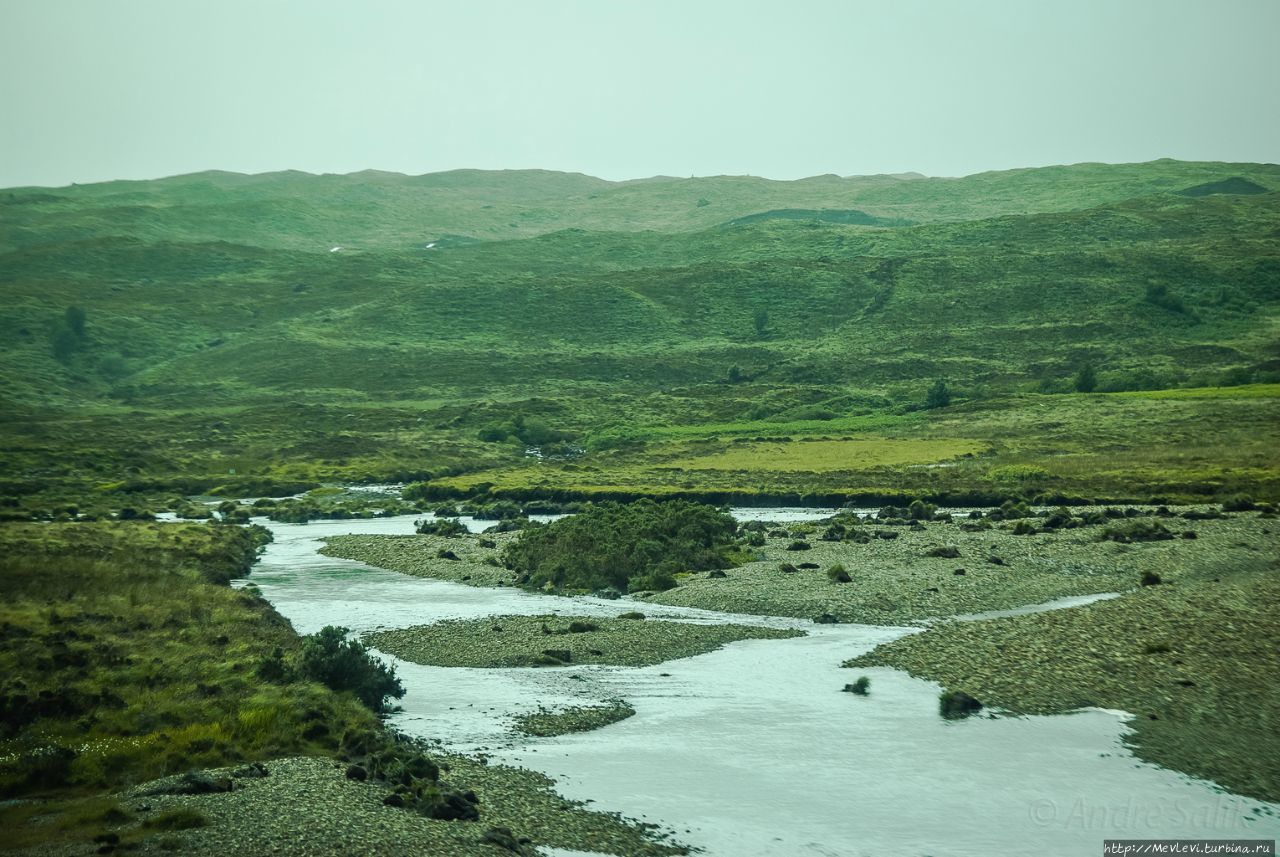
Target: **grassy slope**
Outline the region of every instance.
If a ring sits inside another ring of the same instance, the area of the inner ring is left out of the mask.
[[[1274,396],[1222,407],[1164,401],[1157,424],[1141,408],[1067,397],[1009,398],[1038,387],[1063,390],[1080,364],[1095,363],[1102,388],[1192,386],[1277,377],[1277,194],[1188,198],[1161,192],[1235,175],[1280,186],[1275,167],[1158,162],[1144,165],[1082,165],[941,180],[819,178],[789,184],[742,178],[614,183],[555,173],[326,176],[213,174],[13,194],[0,211],[0,286],[7,300],[0,322],[6,494],[21,494],[57,478],[85,487],[188,476],[211,488],[235,474],[297,479],[408,477],[515,463],[519,450],[476,441],[478,427],[522,411],[585,439],[612,433],[626,437],[864,433],[936,441],[973,441],[1000,457],[948,475],[952,481],[1032,458],[1059,491],[1123,494],[1114,487],[1150,469],[1170,491],[1218,471],[1219,481],[1264,491],[1276,463],[1261,450],[1273,437]],[[774,207],[851,207],[931,223],[897,230],[785,220],[707,229],[732,217]],[[930,485],[912,466],[948,462],[949,453],[879,470],[833,464],[814,471],[876,478],[879,487],[916,490]],[[901,413],[939,375],[975,404],[925,416]],[[1250,425],[1244,448],[1210,442],[1207,454],[1167,449],[1165,426],[1198,438],[1237,432]],[[52,343],[71,304],[86,310],[86,331],[56,360]],[[1100,414],[1112,431],[1117,469],[1088,459],[1088,439]],[[369,238],[333,255],[318,235],[340,219]],[[468,232],[492,238],[544,235],[422,250],[421,235]],[[540,226],[503,230],[501,205],[538,213]],[[691,467],[693,483],[717,487],[726,468]],[[686,451],[657,445],[650,463],[686,460]],[[1024,432],[1048,425],[1063,440],[1057,449]],[[1146,301],[1148,288],[1162,288],[1183,310]],[[820,477],[809,488],[845,489],[847,478]],[[758,308],[770,314],[763,335],[751,323]],[[1116,473],[1093,486],[1087,468]],[[613,457],[587,463],[612,473]]]
[[[354,699],[307,681],[273,686],[255,678],[256,665],[277,646],[293,652],[300,642],[288,624],[257,596],[216,583],[246,572],[256,553],[245,529],[213,525],[118,524],[7,524],[0,528],[4,559],[0,565],[5,601],[0,613],[5,645],[0,646],[4,727],[0,740],[0,792],[7,796],[41,794],[72,798],[202,766],[216,766],[289,754],[333,753],[345,729],[374,729],[377,719]],[[65,831],[62,819],[19,837],[46,840],[83,832],[72,803]],[[70,750],[60,764],[49,748]],[[8,807],[16,822],[25,809]]]
[[[285,621],[254,595],[225,587],[226,579],[246,572],[256,553],[246,531],[233,526],[113,522],[76,524],[5,524],[0,532],[6,558],[1,569],[6,599],[0,618],[7,639],[2,651],[7,724],[3,756],[55,745],[79,749],[61,785],[104,786],[135,782],[201,764],[219,764],[289,752],[334,749],[345,725],[369,729],[375,719],[357,703],[313,684],[265,685],[254,677],[257,664],[277,646],[294,651],[299,640]],[[10,793],[19,784],[6,769],[2,783]],[[307,725],[323,726],[304,740]]]
[[[449,782],[482,794],[482,824],[434,820],[381,804],[391,786],[370,781],[362,795],[335,764],[363,735],[387,743],[375,716],[352,696],[296,677],[277,684],[259,678],[257,666],[279,646],[292,661],[302,643],[287,622],[252,591],[230,589],[224,582],[247,571],[257,552],[248,530],[228,525],[127,522],[0,525],[0,798],[20,798],[0,805],[0,851],[31,849],[22,853],[94,853],[93,837],[114,833],[128,849],[151,836],[160,851],[263,852],[277,841],[363,854],[370,837],[382,839],[381,850],[413,843],[413,853],[492,854],[479,838],[488,825],[505,825],[545,843],[580,849],[603,843],[621,853],[664,854],[682,850],[657,843],[641,828],[564,801],[541,776],[458,757],[442,757]],[[268,760],[268,780],[238,781],[235,796],[153,797],[144,802],[119,795],[134,784],[196,768],[218,768],[252,760]],[[329,778],[299,785],[277,758],[315,755]],[[298,830],[298,795],[308,800],[307,830]],[[194,840],[177,839],[171,831],[200,824]],[[228,810],[219,805],[226,799],[240,806]]]

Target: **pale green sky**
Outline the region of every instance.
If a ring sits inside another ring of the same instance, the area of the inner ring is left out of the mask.
[[[1280,50],[1280,0],[785,0],[776,3],[747,0],[479,0],[0,0],[0,186],[146,178],[213,168],[249,172],[292,168],[321,173],[373,168],[418,173],[457,168],[549,168],[619,179],[655,175],[751,174],[784,179],[810,175],[918,171],[935,176],[1079,161],[1127,162],[1163,158],[1280,162]]]

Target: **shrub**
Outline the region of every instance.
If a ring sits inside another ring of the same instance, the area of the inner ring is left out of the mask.
[[[1221,505],[1222,512],[1236,512],[1251,511],[1257,509],[1257,505],[1249,496],[1238,494],[1224,500]]]
[[[1073,383],[1074,388],[1077,392],[1084,393],[1091,393],[1097,388],[1097,379],[1096,372],[1092,364],[1085,363],[1078,371],[1075,376]]]
[[[838,583],[847,583],[851,582],[850,576],[842,564],[837,564],[830,567],[827,571],[828,578],[831,582]]]
[[[1123,543],[1129,543],[1143,541],[1168,540],[1174,538],[1174,534],[1158,522],[1153,521],[1134,520],[1105,528],[1099,539],[1108,540]]]
[[[952,396],[944,379],[937,379],[926,395],[925,406],[928,410],[950,406]]]
[[[256,674],[261,680],[272,683],[281,684],[287,683],[293,680],[294,672],[285,660],[283,647],[277,646],[270,655],[264,658],[259,664],[256,670]]]
[[[677,582],[672,574],[666,571],[655,571],[648,574],[634,577],[628,581],[628,592],[653,591],[664,591],[677,587]]]
[[[524,586],[593,591],[611,588],[623,591],[672,588],[675,584],[674,573],[731,567],[737,526],[730,514],[707,505],[680,500],[661,502],[646,499],[627,504],[605,503],[595,505],[576,515],[525,531],[519,540],[506,546],[502,554],[506,565],[524,576]]]
[[[846,535],[847,531],[845,527],[838,523],[834,523],[827,527],[820,536],[820,539],[824,541],[837,542],[841,541]]]
[[[791,574],[798,573],[798,568],[794,565],[790,563],[780,563],[779,570],[785,574]]]
[[[940,695],[939,704],[940,715],[946,719],[962,719],[983,709],[982,703],[962,691],[945,691]]]
[[[1185,313],[1187,309],[1182,299],[1170,293],[1166,285],[1155,283],[1149,283],[1145,290],[1144,300],[1148,303],[1176,313]]]
[[[619,615],[618,619],[639,620],[644,620],[646,617],[644,613],[636,611],[631,611]]]
[[[938,508],[934,505],[917,499],[912,501],[908,508],[908,512],[910,519],[915,521],[924,520],[931,520]]]
[[[307,678],[319,681],[335,691],[350,691],[372,711],[382,712],[386,697],[401,698],[405,692],[394,671],[371,655],[359,641],[345,639],[348,629],[334,626],[327,626],[317,633],[304,638],[301,661],[301,673]]]
[[[933,548],[926,552],[926,556],[930,557],[951,558],[957,558],[961,556],[959,549],[952,545],[947,545]]]
[[[845,685],[844,691],[858,695],[869,696],[869,690],[870,682],[869,678],[865,676],[860,676],[855,682]]]
[[[810,550],[811,546],[808,542],[801,540],[794,540],[785,548],[789,551],[803,551]]]
[[[419,523],[416,530],[420,534],[453,537],[466,534],[468,531],[465,525],[454,519],[441,519],[437,520],[426,520]]]

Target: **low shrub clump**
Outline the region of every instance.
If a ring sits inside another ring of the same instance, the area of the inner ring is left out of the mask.
[[[532,588],[586,591],[609,589],[628,591],[668,589],[675,585],[675,573],[732,567],[737,524],[728,513],[707,505],[683,501],[658,502],[643,500],[627,504],[600,503],[578,514],[525,532],[519,540],[508,545],[502,555],[505,565],[517,572],[519,584]]]
[[[939,713],[945,719],[962,719],[980,711],[984,707],[981,702],[965,693],[960,691],[944,691],[939,697]]]
[[[1157,521],[1145,520],[1129,520],[1124,523],[1106,527],[1100,537],[1101,540],[1108,540],[1123,543],[1128,543],[1146,541],[1169,540],[1175,537],[1174,533],[1169,530]]]
[[[351,692],[366,706],[377,713],[383,711],[386,697],[401,698],[405,692],[394,671],[368,653],[366,648],[357,640],[346,639],[347,628],[327,626],[319,632],[304,639],[299,670],[307,678],[321,682],[331,689],[340,692]]]
[[[443,518],[434,520],[425,520],[418,523],[416,530],[419,534],[452,537],[464,535],[468,532],[466,526],[457,520],[449,518]]]

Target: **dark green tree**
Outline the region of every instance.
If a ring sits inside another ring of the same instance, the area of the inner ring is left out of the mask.
[[[758,336],[763,336],[766,332],[769,320],[769,315],[766,309],[759,308],[754,311],[753,319],[755,330]]]
[[[78,338],[83,338],[85,334],[86,314],[84,310],[77,306],[69,306],[66,310],[64,316],[67,328]]]
[[[402,698],[405,692],[394,671],[369,653],[359,641],[346,639],[347,627],[326,626],[318,632],[305,638],[301,658],[301,672],[304,677],[320,682],[336,691],[349,691],[373,711],[382,712],[387,697]]]
[[[1077,372],[1074,379],[1074,387],[1077,392],[1086,393],[1090,393],[1094,391],[1097,385],[1097,379],[1095,370],[1092,364],[1086,363]]]
[[[543,527],[526,531],[520,540],[508,544],[501,555],[506,566],[517,572],[520,583],[530,589],[551,588],[588,591],[611,588],[621,591],[670,588],[675,585],[674,574],[683,571],[704,570],[731,567],[737,524],[729,514],[709,505],[680,500],[657,502],[645,499],[628,504],[603,502]]]
[[[926,396],[925,403],[925,408],[932,409],[946,407],[951,403],[951,394],[945,379],[937,379],[929,390]]]
[[[736,365],[730,367],[728,374],[728,379],[730,383],[739,383],[742,379],[742,375],[740,367]]]

